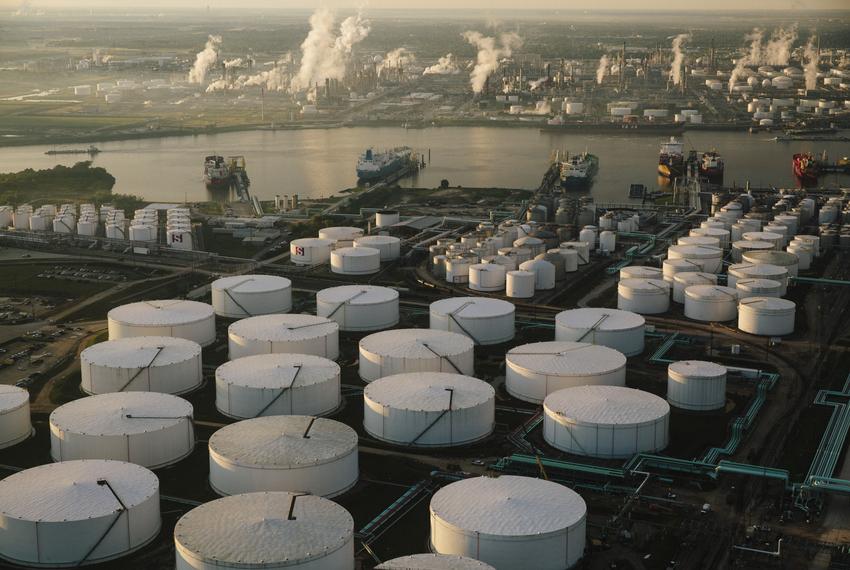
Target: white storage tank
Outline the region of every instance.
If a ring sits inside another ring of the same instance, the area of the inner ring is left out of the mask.
[[[512,348],[506,355],[506,367],[505,384],[507,392],[518,399],[533,403],[541,403],[548,394],[564,388],[585,385],[609,385],[624,386],[626,373],[626,357],[618,350],[585,342],[550,341],[526,344]]]
[[[657,314],[666,312],[669,308],[670,300],[670,285],[662,279],[648,279],[630,278],[620,280],[618,284],[618,309],[643,314]]]
[[[329,262],[331,253],[334,244],[333,240],[317,238],[303,238],[294,240],[290,244],[290,259],[294,264],[304,266],[315,266]]]
[[[721,247],[719,238],[701,235],[692,236],[683,236],[678,238],[677,245],[690,245],[712,247]]]
[[[770,297],[752,297],[741,301],[739,308],[738,327],[741,331],[755,335],[772,336],[782,336],[794,333],[796,305],[793,301]]]
[[[505,266],[493,263],[487,264],[479,264],[471,265],[469,269],[469,288],[473,290],[491,292],[505,289],[507,271]]]
[[[123,222],[115,224],[106,224],[105,229],[105,233],[107,238],[111,239],[115,239],[124,240],[128,239],[128,235],[126,229],[125,224]]]
[[[495,389],[488,383],[473,377],[458,374],[431,372],[418,372],[387,376],[370,383],[364,390],[364,430],[378,440],[398,445],[424,447],[445,447],[469,444],[488,437],[493,431],[495,424]]]
[[[256,492],[229,496],[205,503],[193,509],[179,519],[174,530],[176,557],[176,570],[214,570],[302,568],[306,570],[341,569],[354,570],[354,520],[346,509],[330,500],[318,496],[284,492]]]
[[[50,414],[51,456],[54,461],[66,461],[80,459],[108,459],[131,462],[152,469],[173,464],[189,455],[194,448],[193,406],[187,401],[174,395],[152,392],[103,393],[72,401],[57,408]]]
[[[211,286],[212,305],[217,315],[223,317],[236,319],[266,314],[287,313],[292,309],[292,282],[287,278],[269,275],[238,275],[215,280]]]
[[[725,408],[726,398],[726,383],[727,371],[726,367],[712,362],[693,360],[685,360],[671,363],[668,367],[667,400],[670,405],[677,408],[693,411],[711,411]]]
[[[33,567],[74,567],[99,563],[124,556],[141,548],[156,538],[161,528],[159,486],[159,480],[151,471],[141,466],[118,461],[100,460],[68,461],[34,467],[11,475],[0,481],[0,557],[15,564]],[[103,533],[113,525],[116,532]]]
[[[558,253],[563,259],[565,272],[569,273],[577,271],[579,263],[578,251],[573,249],[558,248],[548,250],[549,253]]]
[[[400,222],[400,215],[398,211],[392,210],[381,210],[376,213],[376,227],[381,228],[389,227]]]
[[[814,256],[814,252],[810,244],[802,241],[797,241],[795,238],[786,248],[787,252],[797,256],[798,260],[798,270],[806,271],[810,269]]]
[[[774,232],[764,231],[760,231],[756,232],[746,232],[741,235],[745,241],[766,242],[773,244],[773,248],[771,249],[777,250],[781,248],[783,239],[782,235]]]
[[[664,259],[662,265],[662,278],[669,283],[674,283],[675,275],[679,273],[694,272],[702,272],[703,268],[703,264],[699,260],[685,259]]]
[[[30,414],[29,393],[24,389],[16,386],[0,385],[0,450],[24,441],[34,433],[31,423]]]
[[[76,223],[77,230],[77,234],[81,236],[94,236],[97,230],[97,222],[90,220],[84,220],[82,219]]]
[[[725,249],[729,247],[730,239],[730,233],[728,230],[714,227],[704,228],[701,227],[690,230],[689,235],[695,237],[708,237],[717,239],[719,243],[719,246]]]
[[[619,280],[630,279],[662,279],[664,274],[662,269],[646,266],[628,266],[620,269],[619,274]]]
[[[615,251],[616,241],[616,234],[611,231],[604,231],[599,234],[599,249],[603,252],[607,252],[609,253]]]
[[[644,346],[645,318],[636,313],[607,308],[579,308],[560,312],[555,319],[555,341],[583,342],[615,349],[627,356],[635,356],[643,352]]]
[[[685,304],[685,290],[689,287],[695,285],[716,285],[718,281],[717,275],[713,273],[697,272],[688,272],[674,275],[672,289],[672,298],[674,302],[681,304]]]
[[[588,244],[590,250],[596,249],[597,241],[597,235],[598,231],[595,226],[585,226],[579,233],[579,241],[584,242]]]
[[[814,256],[816,257],[820,256],[820,237],[813,235],[805,235],[799,234],[794,236],[794,239],[809,244],[813,250]]]
[[[518,239],[513,242],[513,247],[520,248],[529,249],[531,253],[532,258],[545,251],[545,242],[539,238],[527,236]]]
[[[353,242],[364,235],[364,230],[356,227],[330,227],[319,229],[318,238],[323,239],[333,240],[335,249],[342,248],[353,247]]]
[[[620,386],[588,385],[559,390],[547,396],[544,402],[544,416],[543,435],[547,443],[564,452],[585,456],[611,459],[630,457],[637,453],[652,453],[663,449],[668,445],[670,406],[665,400],[651,393]]]
[[[156,227],[145,225],[131,225],[129,229],[129,241],[150,242],[156,241]]]
[[[474,297],[455,297],[438,300],[430,304],[430,328],[434,329],[460,333],[469,336],[477,344],[486,345],[502,343],[513,339],[515,332],[514,322],[515,316],[515,308],[512,303],[498,299]]]
[[[147,336],[126,338],[97,343],[87,348],[80,354],[81,388],[85,393],[92,395],[115,392],[142,391],[181,394],[192,391],[200,386],[203,380],[201,346],[196,342],[180,338]]]
[[[172,299],[143,301],[119,306],[109,311],[107,315],[109,339],[114,340],[124,338],[146,336],[167,336],[191,340],[205,347],[215,342],[215,319],[213,307],[207,304],[194,301]]]
[[[458,555],[429,553],[423,553],[399,557],[379,564],[374,570],[496,570],[493,566],[472,558]]]
[[[193,235],[191,230],[186,228],[168,228],[166,234],[166,242],[168,246],[177,249],[190,251],[194,249],[193,244]]]
[[[555,266],[550,262],[540,259],[533,259],[519,264],[519,270],[532,272],[535,276],[535,290],[551,290],[555,288],[556,280],[556,273]]]
[[[217,368],[215,374],[216,409],[224,415],[236,419],[243,419],[276,415],[327,415],[338,409],[341,403],[340,388],[340,366],[325,357],[306,354],[259,354],[235,359],[225,363]]]
[[[584,265],[589,262],[590,250],[590,243],[579,241],[573,241],[571,242],[563,242],[558,246],[562,249],[576,250],[578,257],[578,265]]]
[[[367,285],[344,285],[321,290],[316,294],[317,315],[337,322],[341,331],[371,331],[389,328],[396,325],[399,320],[399,293],[394,289],[386,287]]]
[[[788,271],[788,275],[793,277],[798,275],[798,257],[792,253],[780,251],[758,251],[756,252],[747,252],[742,255],[742,263],[763,264],[769,264],[775,266],[783,267]]]
[[[737,315],[738,294],[736,288],[714,285],[691,285],[685,289],[684,313],[686,317],[695,320],[707,322],[720,322],[734,320]]]
[[[359,342],[359,374],[362,380],[368,383],[383,377],[397,374],[415,372],[445,372],[462,374],[472,376],[474,372],[474,343],[469,337],[463,334],[431,329],[394,329],[369,335]]]
[[[299,354],[311,354],[335,360],[339,355],[339,344],[338,340],[339,326],[336,322],[322,317],[300,314],[286,314],[284,315],[265,315],[239,320],[229,326],[228,331],[229,356],[231,360],[251,355],[280,353]]]
[[[536,276],[535,272],[518,270],[516,271],[508,271],[506,274],[506,296],[513,298],[529,298],[534,297]]]
[[[562,570],[574,567],[583,556],[586,538],[587,506],[579,494],[563,485],[537,478],[503,475],[498,477],[479,477],[464,479],[447,485],[434,494],[430,503],[430,548],[437,553],[472,557],[498,568],[546,570]]]
[[[768,264],[757,264],[742,263],[730,265],[727,271],[727,286],[731,287],[735,287],[738,279],[747,279],[751,278],[764,279],[769,279],[782,283],[781,296],[786,295],[789,276],[786,268]]]
[[[752,297],[774,297],[778,298],[782,296],[782,283],[771,279],[745,278],[736,280],[735,287],[738,293],[739,303],[745,299]]]
[[[743,256],[743,254],[752,251],[768,251],[776,249],[776,243],[767,241],[742,239],[738,241],[733,242],[732,246],[731,255],[732,261],[736,263],[741,263]]]
[[[506,271],[516,271],[517,264],[516,259],[517,258],[503,255],[490,255],[482,258],[482,263],[489,264],[496,264],[504,266]]]
[[[354,429],[338,421],[305,415],[274,415],[244,420],[219,429],[209,439],[210,486],[220,495],[236,495],[241,493],[279,491],[298,492],[330,498],[337,496],[352,488],[358,481],[358,437]]]
[[[722,263],[723,251],[721,248],[701,245],[677,245],[668,247],[668,258],[673,259],[679,258],[696,260],[703,264],[704,271],[711,273],[719,273],[722,268]]]
[[[331,252],[331,271],[335,273],[347,275],[362,275],[375,273],[380,270],[380,263],[381,259],[379,250],[369,247],[339,247]]]
[[[446,259],[446,280],[448,283],[459,284],[465,284],[469,282],[469,276],[470,268],[473,264],[473,258],[467,257],[451,257]]]
[[[354,248],[367,247],[377,249],[380,253],[380,261],[383,262],[395,260],[400,257],[401,240],[397,237],[380,235],[370,235],[357,238],[354,241]]]

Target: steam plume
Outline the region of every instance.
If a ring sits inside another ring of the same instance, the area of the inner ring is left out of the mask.
[[[731,93],[733,88],[738,80],[744,72],[747,65],[757,65],[761,58],[761,44],[763,36],[763,31],[755,27],[752,32],[746,35],[745,39],[749,41],[750,45],[748,53],[737,60],[736,65],[731,73],[728,85],[729,92]]]
[[[761,59],[758,63],[777,66],[787,66],[790,60],[794,42],[797,38],[797,25],[795,24],[787,28],[781,27],[774,31],[771,37],[762,50]]]
[[[382,60],[378,67],[378,75],[382,75],[386,71],[393,70],[399,68],[403,68],[416,61],[415,55],[404,47],[400,47],[387,53]]]
[[[670,77],[674,85],[679,86],[682,82],[683,65],[685,60],[685,55],[682,50],[683,44],[690,39],[690,34],[679,34],[672,41],[673,60],[670,72]]]
[[[423,75],[454,75],[460,73],[460,69],[453,54],[450,53],[445,56],[440,57],[437,63],[428,67],[423,71]]]
[[[610,60],[607,54],[605,54],[599,59],[599,64],[596,71],[596,80],[597,84],[602,84],[604,78],[608,73],[608,69],[610,62]]]
[[[809,40],[804,50],[804,58],[806,62],[804,66],[805,85],[807,90],[813,90],[817,88],[818,57],[815,42],[815,38],[813,35]]]
[[[470,84],[474,93],[481,93],[489,76],[497,70],[500,60],[511,55],[514,50],[522,45],[522,39],[514,32],[500,34],[498,45],[496,39],[482,34],[476,31],[467,31],[462,35],[466,41],[478,49],[476,63],[470,74]]]
[[[234,67],[242,66],[244,62],[242,58],[234,58],[236,59],[225,60],[223,63],[224,67],[227,69]]]
[[[188,80],[191,83],[196,83],[203,84],[210,69],[214,66],[218,59],[220,46],[222,41],[221,36],[216,36],[210,35],[203,50],[196,55],[196,59],[189,73]]]

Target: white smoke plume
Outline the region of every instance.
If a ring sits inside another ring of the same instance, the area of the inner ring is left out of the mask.
[[[445,56],[440,57],[437,63],[428,67],[423,71],[423,75],[455,75],[460,73],[460,69],[457,63],[456,58],[453,54],[450,53]]]
[[[804,50],[804,61],[805,59],[804,69],[805,85],[807,90],[813,90],[817,88],[818,57],[815,42],[815,38],[813,35],[809,40]]]
[[[610,64],[610,60],[607,53],[600,58],[598,66],[596,70],[596,84],[602,84],[604,78],[608,73],[608,69]]]
[[[301,65],[299,71],[291,80],[291,89],[295,91],[307,89],[315,83],[330,79],[344,79],[346,65],[355,45],[367,37],[370,31],[370,24],[359,11],[357,15],[348,17],[340,24],[338,35],[334,28],[335,22],[335,14],[327,8],[318,8],[309,19],[311,29],[301,46]]]
[[[242,66],[244,62],[242,58],[233,58],[235,59],[225,60],[223,63],[225,69],[229,69],[229,68]]]
[[[674,85],[678,86],[682,84],[683,67],[685,60],[685,55],[682,49],[684,43],[690,39],[690,34],[679,34],[673,39],[672,43],[673,59],[670,72],[670,77]]]
[[[751,65],[757,65],[761,59],[763,31],[758,28],[754,28],[752,32],[746,35],[745,39],[751,43],[747,54],[741,57],[736,61],[736,65],[731,73],[728,85],[730,94],[734,86],[745,70],[746,66]]]
[[[489,76],[497,70],[500,60],[511,56],[514,50],[522,45],[522,39],[514,32],[500,34],[498,45],[496,39],[482,34],[476,31],[467,31],[462,34],[466,41],[478,49],[475,65],[470,74],[470,84],[474,93],[481,93]]]
[[[543,86],[547,81],[549,77],[542,77],[538,79],[533,81],[527,81],[531,91],[535,91]]]
[[[772,35],[763,48],[761,52],[761,59],[757,63],[776,66],[785,66],[789,63],[793,49],[793,45],[798,36],[796,23],[788,28],[781,27],[774,31]]]
[[[196,59],[188,75],[188,82],[193,83],[201,84],[205,81],[207,74],[217,62],[219,55],[219,51],[222,41],[221,36],[216,36],[210,35],[203,50],[196,55]]]
[[[400,47],[387,53],[383,58],[377,69],[378,75],[382,75],[386,71],[393,70],[399,68],[405,68],[416,61],[415,55],[404,47]]]

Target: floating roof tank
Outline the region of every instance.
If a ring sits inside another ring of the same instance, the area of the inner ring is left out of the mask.
[[[288,278],[268,275],[239,275],[219,279],[213,282],[211,287],[213,308],[218,316],[237,319],[265,314],[288,313],[292,307],[292,283]]]
[[[425,553],[405,556],[393,559],[382,563],[375,567],[375,570],[495,570],[493,566],[472,558],[456,555]]]
[[[736,288],[714,285],[691,285],[684,289],[684,312],[686,317],[703,322],[720,322],[733,320],[737,317],[738,294]]]
[[[496,344],[509,341],[514,338],[514,322],[515,308],[513,304],[504,300],[478,297],[452,297],[433,302],[430,306],[430,328],[434,329],[460,333],[469,336],[477,344],[485,345]]]
[[[686,360],[671,363],[668,367],[667,400],[671,406],[692,411],[707,411],[724,409],[726,400],[726,383],[727,371],[726,367],[716,363],[696,360]]]
[[[444,372],[474,375],[474,343],[467,335],[432,329],[395,329],[369,335],[359,342],[359,372],[361,379],[368,383],[383,377],[397,374],[413,372]]]
[[[557,313],[555,321],[556,327],[555,337],[556,341],[586,342],[615,349],[627,356],[634,356],[643,352],[644,344],[645,318],[636,313],[606,308],[578,308]]]
[[[230,359],[259,354],[282,353],[311,354],[335,360],[339,355],[339,344],[338,340],[339,324],[326,318],[310,315],[296,314],[268,315],[246,318],[231,324],[228,329]]]
[[[625,310],[641,314],[657,314],[666,312],[669,308],[670,300],[670,285],[662,279],[651,279],[629,278],[620,280],[618,284],[618,309]]]
[[[646,266],[628,266],[620,269],[619,274],[619,280],[630,279],[662,279],[663,274],[663,270],[658,268]]]
[[[796,305],[793,301],[769,297],[751,297],[741,301],[739,306],[738,327],[741,331],[756,335],[773,336],[782,336],[794,333]]]
[[[24,389],[16,386],[0,385],[0,450],[24,441],[34,433],[31,423],[30,416],[29,393]]]
[[[207,346],[215,342],[215,320],[213,307],[207,304],[189,300],[150,300],[122,305],[109,311],[107,315],[109,336],[110,340],[132,337],[147,336],[167,336],[187,339],[196,342],[202,346]]]
[[[399,292],[392,288],[369,285],[345,285],[321,290],[316,294],[317,315],[338,322],[341,331],[369,331],[385,329],[396,325],[399,320]]]

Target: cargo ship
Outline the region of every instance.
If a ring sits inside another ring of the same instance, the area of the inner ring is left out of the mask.
[[[573,155],[568,154],[559,163],[561,186],[566,189],[575,189],[586,188],[590,186],[598,169],[598,157],[585,151],[584,153]]]
[[[670,137],[669,141],[663,142],[660,147],[658,166],[658,174],[664,178],[671,179],[681,177],[684,173],[684,154],[683,156],[684,145],[681,141],[675,137]]]
[[[207,187],[211,189],[218,188],[229,188],[232,178],[232,174],[229,166],[223,156],[213,155],[205,157],[204,166],[204,181]]]
[[[792,165],[793,173],[798,183],[801,188],[816,186],[818,182],[818,177],[820,173],[820,166],[818,162],[811,153],[793,154]]]
[[[714,150],[702,154],[698,166],[699,178],[707,180],[709,184],[722,186],[724,177],[724,162],[722,157]]]
[[[382,152],[375,152],[370,148],[363,153],[358,161],[356,169],[357,175],[359,180],[365,182],[373,182],[378,181],[402,169],[410,164],[412,155],[412,150],[408,147],[398,147],[393,149]]]
[[[49,150],[44,153],[47,155],[53,155],[76,154],[87,154],[91,156],[95,156],[101,152],[96,146],[92,145],[85,149],[59,149]]]

